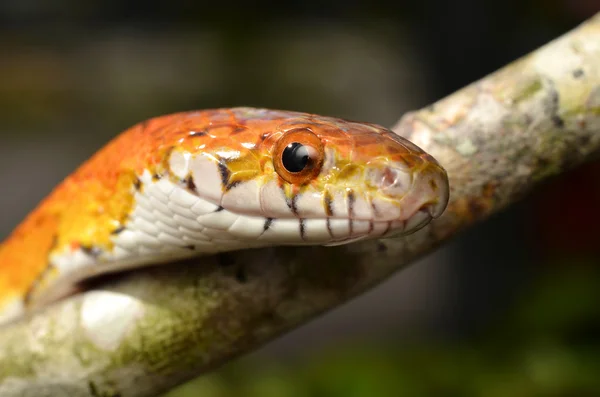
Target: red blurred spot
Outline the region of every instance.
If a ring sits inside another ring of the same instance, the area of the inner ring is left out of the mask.
[[[535,194],[533,207],[535,228],[534,237],[538,245],[538,251],[545,256],[558,253],[580,255],[592,254],[600,252],[600,162],[595,162],[581,167],[554,180]]]

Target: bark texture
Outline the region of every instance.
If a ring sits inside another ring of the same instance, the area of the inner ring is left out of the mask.
[[[230,359],[258,346],[365,291],[420,256],[430,252],[462,230],[513,203],[546,179],[594,158],[600,153],[600,14],[574,30],[493,74],[424,109],[405,115],[394,128],[397,133],[408,138],[437,158],[450,173],[451,203],[443,216],[421,231],[405,238],[373,241],[332,248],[288,248],[252,250],[133,273],[99,286],[96,290],[76,296],[25,320],[0,329],[0,396],[155,396]]]

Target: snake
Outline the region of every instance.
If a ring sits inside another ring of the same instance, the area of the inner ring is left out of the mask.
[[[434,158],[413,143],[380,125],[293,111],[246,107],[234,107],[182,112],[155,117],[136,124],[116,136],[55,187],[16,227],[0,245],[0,324],[6,324],[81,291],[86,280],[146,266],[164,265],[187,258],[220,254],[236,250],[284,246],[336,246],[368,239],[387,238],[414,233],[442,214],[449,200],[449,183],[446,171]]]

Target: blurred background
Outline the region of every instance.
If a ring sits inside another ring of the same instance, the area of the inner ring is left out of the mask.
[[[370,121],[391,126],[404,112],[427,105],[563,34],[600,10],[600,0],[454,1],[420,0],[380,3],[353,0],[240,3],[229,1],[0,0],[0,237],[4,238],[50,189],[109,139],[136,122],[157,115],[183,110],[242,105],[290,109]],[[591,164],[550,183],[519,204],[476,227],[368,293],[243,358],[169,393],[170,397],[201,396],[296,396],[349,397],[376,396],[600,396],[600,232],[600,164]]]

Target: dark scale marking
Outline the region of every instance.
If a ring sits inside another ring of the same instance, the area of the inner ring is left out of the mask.
[[[225,207],[219,206],[218,206],[218,208],[213,212],[219,212],[225,209],[223,208]]]
[[[574,70],[573,70],[572,74],[574,78],[578,79],[584,76],[584,72],[583,69],[579,68]]]
[[[371,207],[373,211],[373,213],[375,217],[379,217],[380,214],[378,209],[374,202],[371,202]]]
[[[285,191],[284,194],[283,192],[284,196],[284,197],[286,204],[291,211],[293,212],[292,205],[292,200],[285,195]]]
[[[298,195],[294,193],[290,201],[290,209],[291,209],[293,214],[297,216],[298,215],[297,204]]]
[[[136,191],[140,191],[141,189],[142,183],[139,178],[136,177],[135,181],[134,182],[134,187]]]
[[[112,235],[117,235],[124,231],[127,228],[123,225],[122,225],[118,227],[111,232]]]
[[[188,175],[185,181],[187,189],[195,193],[197,188],[194,180],[192,174]]]
[[[333,208],[332,203],[333,205],[333,199],[330,192],[329,191],[325,191],[324,196],[324,203],[326,215],[330,217],[333,216]]]
[[[226,186],[225,189],[226,191],[230,190],[235,187],[239,185],[242,182],[240,181],[235,181],[231,183]]]
[[[328,217],[326,220],[326,225],[328,232],[333,239],[334,237],[333,232],[331,226],[330,220]]]
[[[193,245],[187,245],[183,247],[186,249],[191,250],[195,250],[195,246]]]
[[[226,190],[228,190],[228,186],[230,185],[229,180],[231,174],[229,170],[225,164],[221,161],[220,160],[218,164],[219,172],[221,177],[222,187]]]
[[[273,222],[273,218],[266,218],[265,222],[263,226],[263,232],[266,232],[271,226]]]
[[[200,137],[208,135],[208,132],[204,130],[202,131],[190,131],[189,136],[192,137]]]
[[[349,216],[352,217],[354,216],[354,205],[356,198],[354,191],[350,189],[347,190],[348,210]]]
[[[95,246],[81,245],[80,247],[83,252],[88,255],[94,258],[95,258],[99,257],[102,252],[103,251],[99,248]]]
[[[305,220],[302,218],[300,218],[299,221],[299,226],[300,236],[303,241],[305,241],[306,234],[305,225]]]
[[[156,173],[152,175],[152,180],[155,182],[159,181],[161,179],[161,175],[160,175]]]
[[[286,197],[284,192],[284,194],[286,203],[288,207],[295,216],[298,216],[297,205],[297,196],[294,192],[293,195],[291,198]]]
[[[354,191],[351,189],[347,189],[346,194],[347,192],[348,217],[349,235],[351,236],[353,235],[353,231],[354,221],[353,223],[354,209],[355,199],[356,199]]]
[[[380,242],[377,243],[377,248],[378,252],[383,252],[387,251],[387,247],[384,243]]]

